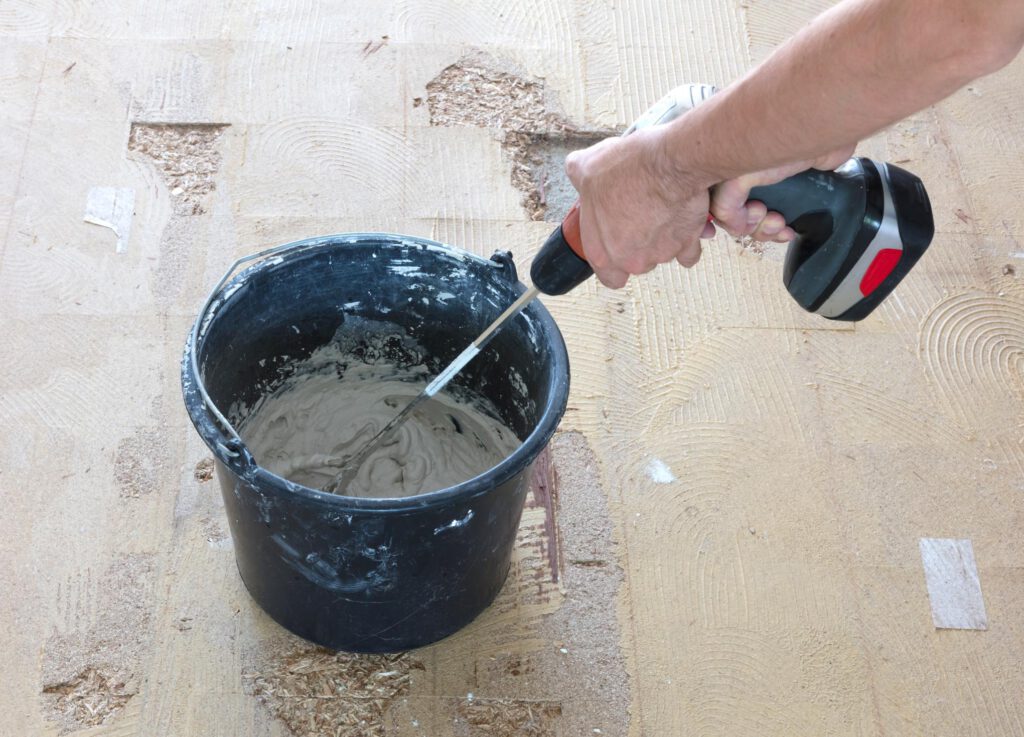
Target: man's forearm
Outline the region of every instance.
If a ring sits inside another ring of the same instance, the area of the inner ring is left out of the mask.
[[[680,167],[706,174],[710,183],[798,161],[811,160],[843,146],[848,146],[940,100],[973,79],[996,70],[1015,56],[1024,34],[1024,3],[1019,0],[846,0],[822,15],[784,44],[766,62],[692,112],[674,122],[665,140],[666,152]]]

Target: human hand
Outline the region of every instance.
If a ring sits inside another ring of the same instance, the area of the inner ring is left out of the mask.
[[[850,158],[855,147],[849,146],[834,151],[815,160],[798,162],[785,166],[746,175],[719,183],[712,188],[710,211],[716,224],[735,237],[750,236],[755,240],[764,241],[788,242],[796,237],[794,231],[787,226],[782,215],[776,212],[769,212],[762,202],[748,200],[749,194],[753,187],[777,183],[788,177],[810,168],[831,171]]]
[[[569,154],[565,170],[580,196],[580,231],[585,255],[600,281],[612,289],[624,286],[630,275],[646,273],[659,264],[674,260],[689,268],[697,263],[701,254],[700,239],[714,237],[718,224],[735,237],[750,236],[757,240],[787,242],[796,236],[781,214],[768,211],[762,202],[748,200],[751,188],[777,182],[809,168],[833,170],[853,154],[854,146],[845,147],[818,158],[738,177],[716,184],[712,179],[679,163],[686,158],[676,149],[670,156],[665,150],[665,126],[639,130],[626,137],[606,139],[586,149]],[[715,224],[707,223],[708,211],[714,216]]]
[[[707,222],[709,207],[709,187],[715,182],[696,171],[687,171],[679,168],[679,151],[670,156],[665,153],[664,127],[639,130],[626,137],[607,139],[566,157],[566,172],[580,196],[580,234],[586,258],[602,283],[611,288],[624,287],[629,275],[646,273],[661,263],[676,260],[687,268],[697,263],[701,253],[700,239],[714,236],[714,226]]]

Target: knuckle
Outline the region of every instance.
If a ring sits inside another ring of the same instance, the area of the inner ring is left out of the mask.
[[[565,160],[565,170],[570,179],[576,179],[580,177],[582,173],[581,155],[577,152],[573,152],[568,155]]]
[[[649,261],[641,254],[632,253],[622,260],[621,265],[628,273],[637,274],[642,274],[649,270]]]

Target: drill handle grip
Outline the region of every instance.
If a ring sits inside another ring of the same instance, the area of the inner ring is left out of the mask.
[[[562,224],[552,232],[533,261],[531,267],[531,282],[544,293],[550,295],[559,295],[567,293],[593,275],[593,270],[585,258],[580,233],[580,208],[578,200],[563,220]]]
[[[800,234],[799,228],[809,215],[816,213],[828,213],[835,222],[842,214],[851,212],[850,205],[858,193],[858,183],[836,172],[808,169],[774,184],[751,188],[748,199],[764,203],[768,210],[778,212],[783,215],[786,223]]]

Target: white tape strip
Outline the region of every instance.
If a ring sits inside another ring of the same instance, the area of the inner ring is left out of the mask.
[[[88,192],[84,218],[85,222],[112,229],[117,239],[115,252],[122,253],[126,251],[130,235],[134,204],[134,190],[130,188],[92,187]]]
[[[919,543],[931,606],[933,623],[936,628],[987,630],[987,620],[981,588],[971,540],[921,538]]]

